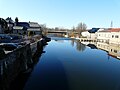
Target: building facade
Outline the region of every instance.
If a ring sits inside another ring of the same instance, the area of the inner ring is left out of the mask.
[[[30,28],[27,29],[27,33],[30,34],[31,33],[35,35],[41,35],[42,34],[42,30],[40,25],[36,22],[29,22],[29,24]]]
[[[97,40],[101,42],[105,42],[113,44],[120,44],[120,28],[110,28],[110,29],[102,31],[96,33],[97,37]]]

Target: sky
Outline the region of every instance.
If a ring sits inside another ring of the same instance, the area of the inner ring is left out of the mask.
[[[95,27],[100,28],[106,28],[110,27],[111,21],[113,22],[113,27],[120,27],[120,0],[0,0],[0,17],[6,19],[7,17],[11,17],[14,21],[15,17],[18,17],[19,21],[23,22],[23,21],[27,22],[29,21],[33,22],[37,22],[40,24],[46,24],[47,27],[52,28],[56,27],[65,28],[71,29],[71,28],[75,27],[81,22],[85,23],[87,26],[87,28],[91,28]]]

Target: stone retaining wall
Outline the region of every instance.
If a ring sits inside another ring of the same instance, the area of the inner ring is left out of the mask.
[[[12,52],[7,54],[5,58],[2,60],[0,60],[0,90],[8,90],[10,84],[20,72],[23,72],[27,70],[33,63],[33,62],[32,58],[34,54],[35,54],[38,49],[39,51],[41,46],[42,48],[42,45],[40,41],[36,42],[32,44],[28,44],[22,47],[17,49]]]

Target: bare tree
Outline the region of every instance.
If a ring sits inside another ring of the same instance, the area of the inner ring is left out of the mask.
[[[61,29],[59,27],[55,27],[55,31],[57,31]]]
[[[46,24],[42,24],[40,25],[41,27],[42,32],[43,30],[43,34],[47,35],[45,34],[47,34],[47,29]]]
[[[87,25],[86,24],[81,22],[81,24],[80,22],[76,28],[77,33],[78,31],[79,36],[81,36],[81,33],[87,29]]]
[[[75,32],[75,27],[73,25],[72,31]]]

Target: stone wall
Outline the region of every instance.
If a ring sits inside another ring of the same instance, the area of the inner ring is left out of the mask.
[[[32,56],[33,58],[34,52],[35,54],[38,49],[38,47],[42,47],[42,45],[39,40],[38,42],[36,42],[32,44],[28,44],[20,48],[19,48],[8,54],[6,56],[3,60],[0,60],[0,90],[8,90],[10,84],[20,72],[23,72],[27,70],[33,63]]]

